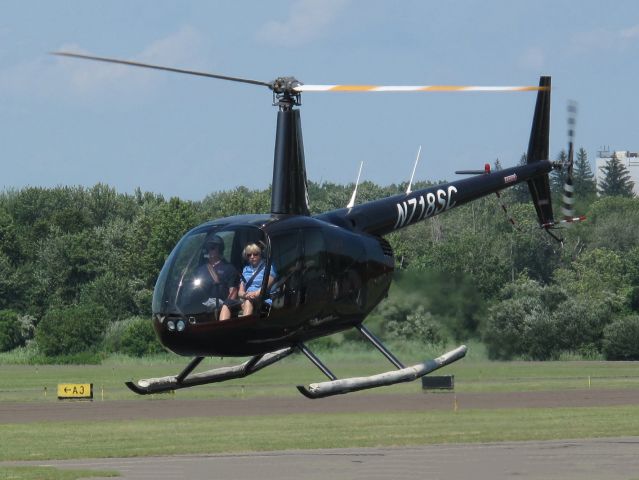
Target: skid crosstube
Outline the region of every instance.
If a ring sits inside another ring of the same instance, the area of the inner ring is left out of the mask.
[[[384,347],[382,343],[362,326],[358,326],[361,333],[375,345],[399,369],[371,376],[339,379],[312,354],[305,345],[301,344],[262,355],[258,355],[241,364],[228,367],[222,367],[195,374],[190,374],[204,358],[195,357],[179,375],[145,379],[135,382],[126,382],[127,386],[134,392],[141,395],[159,393],[211,383],[245,377],[284,358],[297,350],[305,354],[331,381],[315,383],[306,386],[297,386],[298,390],[307,398],[314,399],[412,381],[463,358],[466,354],[468,348],[463,345],[442,355],[434,360],[429,360],[406,368]]]
[[[297,386],[298,390],[305,396],[311,399],[315,399],[367,389],[407,382],[415,380],[425,375],[454,362],[464,357],[467,351],[467,346],[463,345],[453,350],[448,352],[433,360],[429,360],[425,362],[397,370],[383,373],[366,377],[357,377],[327,381],[327,382],[314,383],[307,386]]]
[[[126,382],[126,385],[135,393],[142,395],[165,392],[200,385],[219,382],[232,379],[245,377],[261,369],[274,363],[291,354],[295,349],[290,347],[263,355],[256,356],[241,364],[228,367],[222,367],[190,375],[190,372],[199,364],[203,357],[196,357],[179,375],[145,379],[142,379],[137,382]]]

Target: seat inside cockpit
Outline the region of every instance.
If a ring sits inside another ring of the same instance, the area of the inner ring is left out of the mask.
[[[167,261],[159,277],[154,294],[154,313],[186,316],[193,323],[225,319],[220,314],[225,304],[231,311],[231,318],[238,317],[241,313],[239,308],[241,303],[237,297],[242,271],[246,262],[242,252],[247,244],[258,244],[264,253],[264,262],[268,263],[268,244],[264,232],[256,227],[243,225],[235,227],[231,225],[222,227],[210,226],[200,228],[185,236],[176,247]]]

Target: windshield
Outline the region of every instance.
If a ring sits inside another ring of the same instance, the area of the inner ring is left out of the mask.
[[[238,296],[242,281],[242,274],[246,264],[245,250],[250,247],[263,252],[265,264],[267,251],[264,233],[259,228],[245,225],[236,227],[231,226],[221,227],[212,226],[195,230],[187,234],[177,245],[167,260],[161,272],[155,287],[153,302],[153,312],[161,314],[187,316],[190,321],[224,320],[241,315],[242,303]]]

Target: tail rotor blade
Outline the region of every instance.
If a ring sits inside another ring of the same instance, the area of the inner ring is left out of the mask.
[[[576,121],[577,105],[575,101],[570,101],[567,108],[568,136],[568,153],[564,168],[565,173],[564,186],[564,192],[562,200],[562,212],[564,217],[564,221],[568,224],[572,223],[575,216],[574,205],[573,165],[574,161],[574,141]]]

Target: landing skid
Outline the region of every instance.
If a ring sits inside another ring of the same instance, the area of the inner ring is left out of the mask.
[[[245,377],[286,357],[298,349],[303,353],[328,377],[329,381],[296,387],[307,398],[315,399],[362,390],[412,381],[463,358],[467,351],[467,347],[463,345],[433,360],[429,360],[406,368],[372,333],[360,325],[356,327],[365,338],[371,342],[398,370],[370,376],[339,379],[302,343],[270,353],[255,356],[244,363],[228,367],[222,367],[195,374],[191,373],[205,357],[195,357],[179,375],[145,379],[125,383],[133,392],[142,395],[158,393]]]
[[[179,375],[154,378],[142,379],[137,382],[126,382],[127,386],[135,393],[142,395],[165,392],[200,385],[219,382],[232,379],[245,377],[257,371],[278,361],[294,352],[294,348],[290,347],[266,354],[255,356],[241,364],[228,367],[222,367],[191,375],[192,370],[201,362],[204,357],[195,357],[187,367]]]
[[[444,366],[452,363],[464,357],[468,348],[463,345],[433,360],[429,360],[425,362],[409,367],[366,377],[356,377],[309,384],[308,387],[302,386],[297,386],[298,390],[308,398],[315,399],[367,389],[413,381]]]
[[[384,386],[413,381],[425,375],[465,357],[468,348],[464,345],[442,355],[434,360],[430,360],[405,368],[398,359],[382,345],[384,344],[361,325],[357,327],[361,334],[385,355],[398,369],[398,370],[365,377],[357,377],[342,379],[337,379],[334,374],[313,355],[304,345],[300,344],[298,348],[331,380],[326,382],[314,383],[307,386],[297,386],[298,390],[307,398],[314,399]]]

